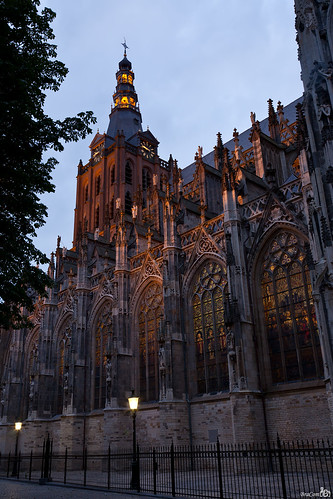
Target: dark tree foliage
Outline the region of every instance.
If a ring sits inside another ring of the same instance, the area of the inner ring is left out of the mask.
[[[42,194],[54,191],[51,174],[57,162],[54,158],[43,160],[44,153],[50,149],[61,152],[65,142],[76,141],[91,133],[89,125],[96,121],[91,112],[80,113],[75,117],[66,118],[62,121],[53,119],[45,114],[44,105],[47,91],[57,91],[64,79],[68,71],[64,64],[57,60],[56,46],[49,41],[55,39],[51,26],[55,13],[46,7],[41,13],[38,9],[40,0],[0,0],[0,216],[0,326],[5,328],[24,326],[27,322],[20,313],[24,309],[29,312],[33,309],[33,296],[31,289],[41,295],[45,294],[45,287],[50,285],[50,278],[37,266],[47,262],[46,256],[34,246],[33,239],[37,229],[45,223],[47,207],[39,201]]]

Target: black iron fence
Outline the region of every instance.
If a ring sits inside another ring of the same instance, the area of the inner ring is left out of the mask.
[[[3,476],[44,482],[49,481],[122,491],[129,490],[135,483],[135,489],[144,492],[174,496],[210,498],[269,498],[333,497],[333,448],[328,441],[284,442],[277,441],[269,446],[265,444],[243,444],[235,445],[218,443],[202,446],[173,446],[150,449],[138,449],[135,457],[138,461],[139,477],[133,483],[133,453],[127,450],[114,452],[109,448],[108,452],[103,454],[91,454],[86,451],[82,454],[69,453],[59,454],[52,453],[52,444],[47,440],[41,454],[0,455],[0,477]]]

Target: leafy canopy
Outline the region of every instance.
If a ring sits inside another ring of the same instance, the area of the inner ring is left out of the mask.
[[[56,59],[57,55],[56,46],[49,41],[55,38],[51,26],[56,14],[46,7],[41,13],[38,9],[40,0],[0,0],[0,203],[0,326],[5,328],[22,326],[28,323],[21,313],[24,307],[28,312],[33,309],[32,288],[39,294],[45,294],[45,287],[51,285],[50,278],[36,265],[48,262],[46,255],[36,248],[33,242],[37,229],[45,223],[48,208],[39,201],[42,194],[54,191],[51,174],[57,162],[54,158],[43,159],[44,152],[49,150],[62,151],[66,142],[79,140],[91,132],[90,125],[96,121],[91,112],[81,112],[75,117],[68,117],[63,120],[54,120],[44,112],[46,91],[58,91],[68,71],[64,64]]]

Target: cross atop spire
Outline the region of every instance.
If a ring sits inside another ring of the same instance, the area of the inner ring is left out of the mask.
[[[126,43],[126,40],[124,36],[124,42],[120,44],[122,44],[124,48],[124,56],[125,56],[127,55],[126,50],[127,49],[129,48]]]

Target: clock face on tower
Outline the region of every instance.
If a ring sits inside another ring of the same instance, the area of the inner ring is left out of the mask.
[[[155,153],[154,146],[153,146],[149,143],[146,141],[142,141],[141,143],[141,147],[142,155],[144,158],[151,159],[154,157]]]

